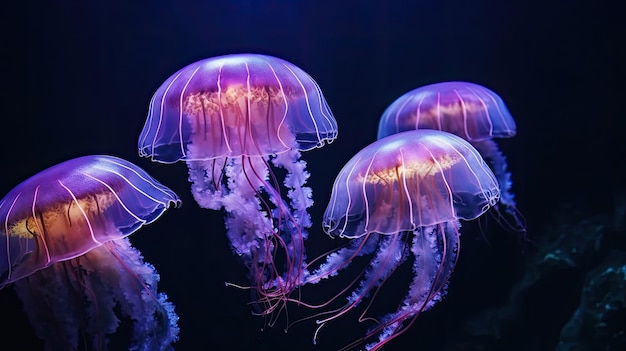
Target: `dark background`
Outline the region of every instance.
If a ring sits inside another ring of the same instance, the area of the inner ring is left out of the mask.
[[[229,251],[220,214],[198,208],[190,194],[185,164],[159,165],[138,157],[136,147],[152,94],[169,75],[191,62],[222,54],[250,52],[280,56],[305,70],[318,82],[339,124],[339,140],[324,148],[305,153],[316,203],[312,210],[314,223],[308,243],[313,253],[333,244],[322,232],[319,224],[334,176],[352,155],[375,139],[378,120],[385,107],[402,94],[421,85],[450,80],[465,80],[488,86],[505,100],[518,125],[518,136],[498,143],[508,158],[518,204],[527,219],[531,243],[551,220],[551,214],[561,203],[574,203],[598,211],[612,211],[615,193],[624,190],[625,132],[626,22],[616,0],[445,1],[423,0],[411,1],[42,1],[6,2],[2,11],[2,100],[0,138],[3,148],[0,193],[4,193],[35,173],[64,160],[88,154],[111,154],[134,162],[180,195],[184,207],[168,211],[160,220],[134,234],[130,240],[161,273],[160,289],[177,305],[181,330],[176,350],[333,350],[361,334],[352,316],[321,333],[318,347],[311,346],[313,323],[300,323],[283,334],[284,322],[263,331],[263,319],[250,315],[249,294],[223,285],[225,281],[246,283],[245,269]],[[486,243],[477,224],[463,226],[463,248],[445,300],[419,318],[412,328],[385,348],[391,350],[442,350],[446,339],[457,331],[461,319],[504,300],[511,281],[520,275],[520,258],[530,249],[511,233],[500,230],[494,222]],[[3,325],[0,338],[37,351],[36,342],[11,288],[0,291]],[[534,349],[553,350],[560,331],[555,327],[544,330],[544,338]],[[536,325],[528,325],[528,334],[537,333]],[[318,294],[313,287],[306,294]],[[539,315],[545,306],[536,306]]]

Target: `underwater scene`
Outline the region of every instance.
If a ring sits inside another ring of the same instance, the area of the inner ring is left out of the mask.
[[[608,0],[540,1],[346,1],[256,0],[53,2],[31,0],[6,4],[2,19],[5,118],[0,119],[4,167],[0,181],[0,303],[4,318],[1,350],[63,351],[270,350],[610,351],[626,349],[626,178],[621,167],[625,160],[626,24],[616,2]]]

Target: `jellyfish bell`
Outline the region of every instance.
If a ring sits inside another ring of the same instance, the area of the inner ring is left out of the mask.
[[[296,149],[303,151],[314,149],[334,140],[337,135],[337,124],[317,83],[302,69],[280,58],[257,54],[232,54],[205,59],[188,65],[169,77],[154,94],[150,103],[148,117],[139,139],[139,154],[158,162],[205,160],[228,157],[263,157]]]
[[[321,147],[333,141],[337,135],[337,123],[317,83],[303,70],[291,63],[279,58],[261,54],[233,54],[209,58],[193,63],[174,73],[157,89],[150,103],[147,119],[139,138],[138,146],[140,155],[157,162],[170,163],[178,161],[187,162],[193,197],[201,208],[224,210],[228,238],[233,249],[249,268],[253,287],[263,299],[270,301],[277,297],[287,294],[300,284],[304,262],[304,241],[311,223],[308,208],[313,204],[311,188],[304,186],[309,176],[305,161],[301,160],[301,152]],[[275,171],[280,168],[287,172],[281,182]]]
[[[494,205],[499,195],[498,187],[494,185],[493,176],[473,147],[468,147],[466,142],[447,133],[425,131],[421,133],[405,134],[372,144],[359,152],[342,168],[335,181],[330,201],[324,216],[324,229],[330,236],[359,237],[371,232],[390,234],[457,219],[472,220],[481,215],[485,209]],[[364,216],[366,220],[352,220]]]
[[[125,160],[109,156],[97,155],[76,158],[56,165],[29,178],[7,193],[0,202],[0,214],[3,224],[0,230],[5,238],[0,241],[0,251],[7,253],[6,258],[0,261],[0,278],[3,286],[59,261],[75,258],[108,241],[122,238],[130,234],[143,225],[153,222],[171,205],[177,206],[181,202],[172,191],[157,182],[144,171]]]
[[[443,297],[449,279],[458,257],[460,220],[474,220],[498,202],[500,191],[495,177],[480,155],[468,142],[453,134],[436,130],[414,130],[399,133],[380,139],[361,150],[349,160],[339,173],[334,183],[330,199],[324,215],[323,227],[325,232],[334,237],[352,238],[351,244],[328,255],[320,266],[306,277],[305,283],[314,284],[343,270],[358,256],[371,256],[369,265],[357,286],[350,291],[345,304],[329,312],[322,312],[317,315],[318,330],[331,321],[348,313],[371,296],[366,308],[372,305],[376,292],[400,265],[407,260],[411,261],[414,276],[404,299],[396,311],[385,316],[374,325],[363,339],[351,344],[347,349],[378,336],[378,340],[366,345],[367,350],[376,350],[406,330],[420,313],[430,308]],[[360,320],[370,320],[364,311]]]
[[[379,121],[378,138],[409,130],[420,129],[436,129],[446,131],[457,135],[470,142],[498,138],[508,138],[516,135],[516,124],[512,116],[502,98],[490,89],[474,83],[457,81],[451,81],[432,84],[420,87],[403,94],[387,107]]]
[[[134,164],[114,156],[95,155],[76,158],[51,167],[31,177],[15,187],[0,202],[0,271],[0,288],[13,284],[37,335],[53,348],[76,349],[81,338],[95,350],[106,350],[107,336],[116,330],[119,322],[115,309],[118,305],[122,314],[134,320],[133,346],[140,350],[159,350],[168,348],[178,337],[177,317],[166,295],[155,290],[159,277],[153,266],[144,262],[140,252],[133,248],[126,237],[141,227],[158,219],[168,207],[181,204],[178,196]]]
[[[458,81],[451,81],[432,84],[420,87],[403,94],[388,106],[380,118],[378,132],[379,139],[399,132],[418,129],[435,129],[452,133],[470,142],[490,165],[498,181],[501,191],[500,203],[495,206],[499,220],[507,227],[524,233],[526,229],[525,219],[517,208],[512,189],[511,173],[507,171],[506,158],[499,149],[494,139],[499,138],[509,138],[516,135],[516,124],[511,113],[502,98],[492,90],[474,83]],[[504,210],[500,211],[501,206]]]

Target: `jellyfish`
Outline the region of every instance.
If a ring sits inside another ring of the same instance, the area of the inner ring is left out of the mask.
[[[36,333],[45,343],[47,350],[107,350],[112,336],[122,321],[132,321],[132,337],[124,346],[110,345],[112,349],[147,350],[169,350],[178,337],[177,315],[166,294],[156,291],[160,278],[153,265],[144,261],[141,253],[131,245],[127,237],[141,227],[158,219],[170,205],[178,206],[180,201],[176,194],[135,165],[117,157],[102,155],[92,155],[72,159],[53,166],[29,178],[11,190],[0,202],[0,289],[12,284]]]
[[[493,138],[510,138],[516,134],[516,123],[501,97],[483,86],[474,83],[453,81],[426,85],[405,93],[388,106],[380,118],[378,133],[378,139],[395,133],[415,129],[436,129],[456,134],[469,142],[477,149],[490,165],[498,181],[501,191],[500,203],[494,206],[503,221],[514,230],[524,232],[526,228],[525,220],[517,208],[512,189],[511,173],[507,171],[506,158],[499,149]],[[499,211],[500,207],[504,207],[504,211]]]
[[[292,64],[279,58],[257,54],[232,54],[205,59],[186,66],[169,77],[158,89],[152,97],[146,122],[140,135],[138,145],[140,155],[160,163],[186,162],[194,200],[203,208],[224,211],[227,235],[233,250],[249,268],[249,276],[262,301],[267,302],[269,312],[276,306],[270,301],[282,301],[282,297],[295,289],[301,281],[305,259],[304,244],[311,221],[308,209],[313,203],[311,189],[304,185],[309,177],[305,161],[301,159],[301,152],[321,147],[333,141],[337,135],[337,123],[318,85],[306,72]],[[284,174],[282,184],[278,174]]]
[[[367,301],[361,320],[372,320],[364,317],[368,308],[374,303],[379,289],[395,270],[405,262],[411,262],[413,275],[408,291],[397,310],[382,317],[367,333],[365,337],[346,347],[348,349],[379,336],[376,340],[365,345],[368,350],[376,350],[408,329],[418,315],[434,306],[444,296],[449,279],[458,258],[460,220],[468,221],[478,218],[498,201],[500,191],[495,177],[478,152],[468,142],[453,134],[436,130],[413,130],[399,133],[380,139],[362,149],[348,161],[336,177],[329,202],[324,214],[323,230],[332,237],[351,239],[350,244],[326,256],[322,263],[305,278],[304,284],[315,284],[344,270],[357,256],[369,257],[368,265],[358,282],[347,294],[347,302],[337,309],[316,314],[318,327],[314,335],[316,340],[322,327],[353,310],[362,302]],[[326,303],[315,307],[330,305]]]

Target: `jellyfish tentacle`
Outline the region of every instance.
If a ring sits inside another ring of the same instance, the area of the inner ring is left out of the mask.
[[[73,301],[80,301],[75,298],[86,299],[84,295],[77,296],[79,291],[67,288],[76,281],[65,276],[71,274],[74,269],[66,269],[67,263],[63,262],[49,267],[45,271],[59,270],[63,272],[52,279],[41,279],[41,273],[26,277],[13,283],[17,294],[24,307],[24,311],[30,321],[36,319],[37,323],[32,324],[35,334],[50,345],[57,345],[66,349],[75,349],[79,339],[81,321],[86,319],[84,309],[78,304],[69,303]],[[56,301],[64,301],[63,308],[58,308]]]
[[[509,215],[513,222],[514,229],[522,232],[526,230],[526,222],[523,216],[517,207],[512,190],[512,185],[511,174],[507,169],[506,157],[499,149],[495,141],[489,139],[485,140],[470,142],[480,153],[490,165],[497,180],[500,188],[500,202],[493,207],[498,210],[500,205],[504,206],[504,211]]]
[[[228,184],[228,192],[220,197],[220,201],[227,214],[226,219],[227,234],[229,238],[231,245],[237,254],[249,258],[253,258],[252,251],[253,248],[257,249],[263,247],[267,237],[274,232],[273,226],[266,210],[262,212],[261,198],[255,195],[260,191],[259,181],[247,176],[242,163],[238,162],[230,162],[225,167],[226,177]],[[267,177],[267,169],[261,172],[257,171],[257,177]],[[256,258],[262,260],[262,256]],[[249,184],[254,185],[254,187],[247,185]],[[259,167],[264,167],[258,164]]]
[[[408,257],[406,250],[404,248],[406,244],[402,234],[385,235],[375,234],[380,237],[379,244],[376,251],[360,281],[358,286],[347,298],[347,302],[341,307],[333,311],[331,316],[317,320],[318,327],[314,335],[317,337],[319,330],[329,322],[347,313],[356,307],[371,294],[372,291],[380,287],[386,280]],[[363,316],[367,313],[367,309],[360,315]]]
[[[312,192],[312,188],[305,186],[310,175],[306,170],[306,162],[300,159],[301,153],[297,150],[293,149],[277,155],[272,159],[273,164],[278,167],[283,168],[287,171],[284,182],[289,200],[289,210],[285,213],[289,217],[287,222],[288,227],[284,228],[285,235],[290,236],[288,251],[289,257],[295,261],[283,275],[283,279],[291,283],[290,290],[300,285],[303,277],[306,257],[304,243],[308,235],[306,228],[310,228],[312,224],[311,218],[308,209],[313,205]]]
[[[152,264],[144,262],[141,253],[130,245],[128,239],[116,241],[106,242],[106,247],[112,255],[118,258],[117,262],[125,269],[128,274],[121,274],[119,279],[120,289],[113,289],[115,298],[122,306],[124,311],[134,320],[133,329],[133,338],[130,350],[146,351],[155,350],[171,350],[171,344],[178,340],[179,328],[177,324],[178,318],[174,310],[174,306],[169,300],[165,293],[156,291],[160,277]],[[133,285],[141,291],[137,294],[131,295],[126,291]]]
[[[318,257],[314,260],[308,263],[303,271],[301,285],[312,284],[316,284],[325,279],[337,275],[339,271],[349,267],[356,257],[372,254],[376,250],[381,237],[378,233],[371,233],[362,237],[356,238],[348,243],[346,247],[342,247],[332,250],[326,254]],[[358,282],[362,279],[364,273],[361,273],[332,298],[320,304],[313,304],[286,296],[286,301],[295,302],[299,305],[308,307],[314,309],[322,308],[328,306],[338,298],[346,293]],[[318,317],[330,315],[342,311],[347,305],[332,310],[320,312],[316,314],[302,318],[288,324],[285,331],[295,324],[308,320],[315,319],[319,319]],[[312,271],[309,270],[316,262],[323,259],[325,261]],[[314,342],[319,331],[324,325],[320,325],[315,333]]]
[[[275,247],[282,247],[285,252],[286,266],[292,266],[290,260],[295,256],[289,252],[294,250],[289,248],[290,243],[278,233],[276,228],[283,227],[280,223],[288,220],[289,207],[280,196],[280,190],[269,179],[271,174],[267,157],[241,157],[202,161],[188,161],[190,178],[194,197],[201,208],[222,209],[226,212],[225,223],[229,240],[233,249],[251,269],[251,273],[255,288],[264,302],[283,300],[284,292],[292,289],[281,278],[280,270],[274,263]],[[270,303],[267,313],[275,309],[274,303]],[[263,193],[267,194],[272,207],[264,197]],[[216,175],[224,181],[215,181]]]
[[[170,344],[178,339],[178,317],[174,311],[174,305],[167,300],[167,295],[157,292],[158,274],[152,265],[144,262],[140,253],[131,246],[127,237],[113,241],[109,241],[80,257],[65,261],[58,262],[34,273],[26,279],[18,280],[15,284],[18,294],[30,319],[39,321],[34,326],[37,335],[49,345],[63,345],[68,349],[78,349],[79,340],[83,339],[93,350],[107,350],[106,336],[113,333],[119,328],[120,320],[126,317],[132,320],[133,330],[130,350],[144,351],[159,350],[171,350]],[[115,312],[115,306],[119,306],[119,314]],[[45,302],[52,296],[54,301]]]
[[[376,250],[380,239],[380,235],[376,233],[373,233],[357,238],[350,241],[347,247],[343,247],[333,251],[324,257],[324,261],[319,267],[312,272],[307,271],[303,284],[315,284],[324,279],[337,275],[339,271],[348,267],[354,258],[361,256],[369,255]],[[313,263],[312,261],[309,266]]]
[[[405,331],[422,312],[431,308],[443,298],[451,274],[458,259],[460,224],[457,220],[426,227],[419,227],[415,230],[411,247],[411,251],[414,257],[413,270],[414,276],[408,292],[398,310],[385,316],[377,327],[370,331],[364,339],[368,339],[378,332],[378,341],[365,345],[368,351],[378,350],[385,344]]]
[[[264,178],[262,188],[274,207],[270,209],[267,205],[268,212],[274,224],[275,234],[273,238],[279,244],[274,247],[280,247],[282,252],[282,258],[279,251],[272,250],[268,253],[273,259],[271,263],[275,269],[274,274],[259,282],[259,290],[262,298],[257,302],[262,302],[270,306],[260,315],[272,315],[278,308],[283,309],[291,294],[301,283],[305,267],[305,251],[304,242],[307,237],[306,228],[312,224],[307,209],[312,205],[311,194],[311,189],[304,186],[309,176],[305,169],[306,163],[299,159],[300,152],[296,150],[291,150],[269,157],[264,157],[263,161],[271,179]],[[289,203],[282,197],[282,189],[275,175],[270,169],[268,158],[272,161],[273,167],[286,169],[287,173],[284,179],[283,184],[286,189]],[[277,268],[275,260],[279,257],[284,260],[282,271]],[[274,323],[276,319],[272,319],[270,326]],[[260,193],[256,195],[261,197]]]
[[[232,163],[232,159],[224,158],[215,159],[198,161],[187,161],[189,173],[189,179],[192,185],[191,189],[193,197],[200,207],[209,209],[218,210],[223,208],[222,197],[231,191],[222,183],[222,179],[225,167]],[[216,181],[215,174],[219,175]]]
[[[255,190],[255,195],[259,201],[264,204],[265,211],[269,217],[272,231],[272,235],[265,236],[265,258],[264,262],[269,268],[270,275],[264,275],[258,280],[256,288],[266,301],[272,301],[272,298],[278,297],[279,302],[284,295],[286,291],[290,289],[286,287],[286,282],[281,278],[281,274],[276,264],[275,260],[279,253],[274,249],[279,246],[284,252],[284,265],[291,268],[292,264],[291,260],[295,258],[290,254],[291,237],[285,236],[281,230],[286,224],[290,222],[288,205],[283,200],[278,182],[270,168],[268,161],[268,156],[260,158],[247,158],[247,162],[252,175],[248,175],[245,166],[243,173],[248,181],[248,185]],[[267,313],[269,314],[278,306],[271,302]],[[262,192],[268,195],[269,201],[273,207],[264,199]],[[258,180],[260,185],[257,185],[251,181],[251,178]],[[262,172],[257,170],[261,167]],[[274,284],[267,284],[271,282]]]
[[[261,315],[270,315],[284,304],[287,295],[298,285],[304,260],[304,245],[303,241],[306,236],[302,234],[301,227],[291,212],[289,205],[282,198],[280,188],[270,169],[269,156],[261,157],[241,157],[229,159],[222,169],[226,186],[219,190],[219,195],[210,201],[214,208],[223,208],[226,213],[225,223],[229,240],[233,249],[250,269],[253,287],[259,295],[258,303],[267,305]],[[287,268],[287,274],[283,270],[276,261],[279,256]],[[205,200],[209,198],[204,190],[200,197]],[[194,169],[202,177],[205,173],[198,169]],[[199,201],[200,206],[205,204]]]

